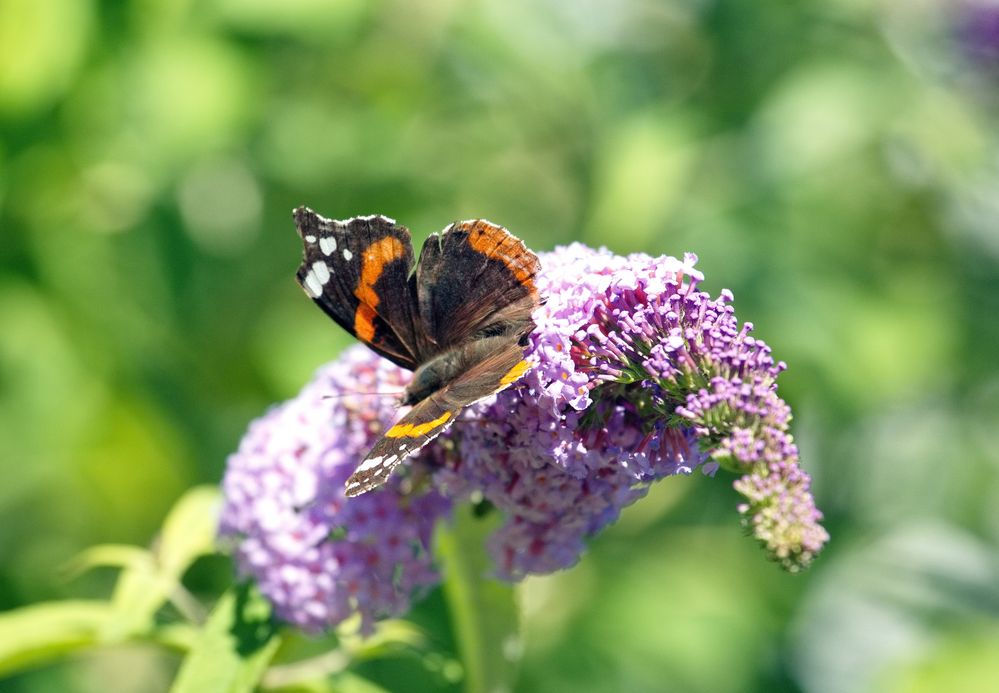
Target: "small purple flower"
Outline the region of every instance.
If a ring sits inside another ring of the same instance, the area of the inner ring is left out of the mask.
[[[449,503],[436,493],[404,494],[398,477],[380,490],[347,500],[343,494],[344,482],[376,439],[378,433],[396,417],[396,408],[390,399],[351,394],[403,388],[409,375],[361,346],[348,350],[339,360],[321,369],[297,397],[276,407],[252,424],[237,452],[230,456],[223,486],[225,498],[219,536],[233,543],[240,573],[254,578],[280,618],[312,632],[328,629],[356,613],[361,615],[361,630],[369,633],[376,618],[407,612],[412,597],[439,582],[429,551],[431,534],[436,521],[449,513]]]

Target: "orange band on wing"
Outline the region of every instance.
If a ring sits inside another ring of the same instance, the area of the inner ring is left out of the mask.
[[[421,424],[398,424],[390,428],[384,435],[389,438],[410,437],[418,437],[426,434],[447,422],[452,416],[450,412],[446,412],[435,420]]]
[[[394,236],[388,236],[370,245],[363,252],[360,282],[353,293],[360,301],[355,313],[354,322],[354,331],[359,339],[369,341],[373,338],[375,330],[373,321],[377,314],[375,309],[381,301],[373,287],[384,271],[386,265],[395,260],[405,257],[406,249],[402,242]]]
[[[519,282],[530,290],[532,294],[536,294],[534,279],[536,259],[532,253],[518,240],[503,229],[482,220],[478,220],[466,226],[469,234],[468,239],[470,244],[473,249],[489,258],[502,262],[514,275]],[[511,238],[516,250],[521,251],[516,255],[511,255],[509,247],[502,247],[510,244]]]
[[[525,373],[529,367],[528,361],[523,360],[519,362],[504,375],[500,381],[501,386],[506,386],[520,378]]]
[[[373,321],[377,315],[373,309],[365,303],[361,303],[356,310],[354,318],[354,331],[359,340],[369,342],[373,339],[375,332],[375,327]]]

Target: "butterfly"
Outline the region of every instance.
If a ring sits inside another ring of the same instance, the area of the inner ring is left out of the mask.
[[[415,263],[410,231],[393,220],[379,215],[354,217],[343,221],[327,219],[304,206],[292,212],[305,251],[296,278],[309,297],[332,319],[375,352],[415,374],[401,396],[400,405],[413,407],[380,437],[346,482],[345,495],[354,497],[377,487],[388,479],[395,467],[446,429],[464,407],[509,387],[530,368],[524,352],[534,324],[531,315],[541,302],[535,281],[540,268],[538,257],[504,228],[484,220],[456,222],[427,238]]]

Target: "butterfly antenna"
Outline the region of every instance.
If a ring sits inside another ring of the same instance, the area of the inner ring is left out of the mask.
[[[390,392],[366,392],[350,391],[334,394],[323,395],[321,399],[337,399],[350,396],[374,396],[378,397],[385,396],[393,396],[397,397],[403,394],[403,391]]]

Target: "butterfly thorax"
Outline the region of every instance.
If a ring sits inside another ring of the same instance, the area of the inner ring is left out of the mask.
[[[473,364],[482,360],[483,355],[496,351],[497,347],[509,342],[509,337],[503,335],[476,339],[450,348],[431,358],[416,369],[412,380],[405,390],[400,403],[405,406],[414,405],[442,389],[464,373]]]

